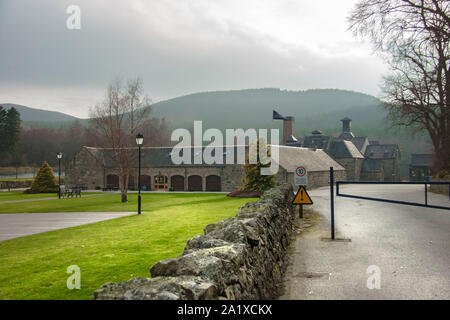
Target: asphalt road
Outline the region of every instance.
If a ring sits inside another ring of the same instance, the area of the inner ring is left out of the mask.
[[[450,299],[450,210],[434,209],[346,198],[336,197],[335,210],[336,238],[351,239],[351,241],[327,241],[322,238],[330,238],[330,212],[329,187],[308,191],[314,202],[313,209],[322,215],[322,220],[297,237],[289,257],[291,264],[288,268],[284,283],[285,291],[280,299]],[[424,186],[366,185],[349,185],[341,187],[342,192],[405,201],[424,202]],[[448,196],[429,193],[429,203],[450,207]],[[376,288],[375,273],[379,274],[380,289]],[[367,282],[370,277],[369,285],[374,289],[369,289]]]
[[[136,214],[135,212],[64,212],[62,213],[29,213],[7,214],[0,214],[0,241],[49,231],[72,227],[116,218],[129,215]]]

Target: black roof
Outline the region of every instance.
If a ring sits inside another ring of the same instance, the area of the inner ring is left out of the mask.
[[[206,147],[194,147],[189,148],[191,149],[191,164],[173,164],[171,155],[173,151],[179,153],[181,157],[184,151],[182,147],[143,147],[141,150],[141,167],[161,167],[184,166],[203,166],[206,164],[195,164],[194,158],[199,155],[201,155]],[[111,149],[105,148],[94,148],[86,147],[87,150],[102,164],[107,167],[114,167],[116,166]],[[223,150],[222,154],[223,160],[223,164],[212,164],[212,166],[225,166],[227,154],[231,150],[227,150],[228,146],[223,146]],[[230,148],[234,148],[234,162],[237,158],[237,148],[244,148],[248,151],[248,146],[233,146]],[[215,152],[213,149],[212,153],[213,157]]]
[[[360,152],[365,153],[365,150],[368,144],[369,144],[368,139],[367,137],[355,137],[351,140],[353,143],[357,148]]]
[[[397,153],[398,151],[399,153],[399,148],[397,144],[378,144],[376,145],[371,145],[367,146],[365,154],[366,157],[370,159],[391,159],[396,157]]]
[[[354,144],[350,141],[338,139],[334,139],[336,140],[333,140],[330,147],[329,154],[334,158],[363,158],[363,156],[357,149]]]
[[[341,139],[352,141],[355,137],[353,133],[351,132],[342,132],[339,136],[340,140]]]

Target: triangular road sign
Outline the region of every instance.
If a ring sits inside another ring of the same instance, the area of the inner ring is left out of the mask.
[[[300,186],[296,194],[292,203],[295,204],[313,204],[313,202],[307,192],[305,187],[304,186]]]

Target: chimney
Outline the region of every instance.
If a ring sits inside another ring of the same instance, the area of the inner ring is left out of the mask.
[[[288,137],[293,136],[294,136],[295,121],[295,117],[289,116],[285,118],[288,120],[283,120],[283,145],[286,145]]]
[[[344,118],[339,121],[342,121],[343,125],[342,126],[342,133],[351,133],[351,119],[347,117]]]

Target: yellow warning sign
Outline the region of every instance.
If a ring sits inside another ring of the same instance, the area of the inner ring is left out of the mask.
[[[300,186],[294,198],[293,203],[294,204],[313,204],[313,202],[307,192],[305,187],[304,186]]]

